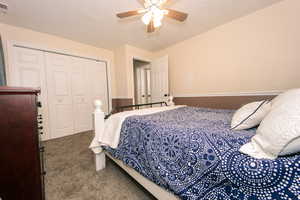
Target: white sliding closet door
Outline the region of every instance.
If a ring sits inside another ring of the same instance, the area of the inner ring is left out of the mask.
[[[41,88],[41,94],[39,99],[42,103],[42,109],[38,110],[43,116],[43,122],[42,126],[44,127],[42,138],[43,140],[52,139],[87,131],[93,129],[93,122],[94,100],[99,99],[103,102],[102,108],[107,114],[109,111],[109,98],[107,74],[107,68],[106,63],[86,58],[81,58],[70,55],[64,55],[57,53],[52,53],[42,50],[11,46],[9,53],[10,62],[9,79],[9,85],[13,86],[28,87],[37,87]]]
[[[89,89],[91,100],[91,107],[90,107],[93,113],[94,107],[93,101],[98,99],[102,101],[103,105],[102,108],[105,113],[109,113],[108,88],[107,71],[105,62],[101,62],[89,61],[88,69],[89,85]]]
[[[9,85],[13,86],[26,87],[33,87],[37,88],[37,87],[41,89],[41,93],[38,100],[42,102],[42,108],[39,109],[39,114],[43,114],[43,131],[42,140],[46,140],[51,138],[48,121],[48,112],[47,95],[46,76],[45,78],[44,54],[43,52],[19,47],[14,47],[14,45],[11,49],[11,55],[9,55],[11,59],[10,71],[9,76],[10,74],[10,80]]]
[[[74,134],[74,117],[73,108],[72,85],[72,72],[70,67],[71,63],[71,58],[68,56],[58,55],[60,54],[45,53],[46,58],[47,78],[48,98],[50,118],[51,130],[51,134],[52,138],[56,138]]]
[[[89,63],[90,61],[83,59],[75,58],[71,58],[72,83],[73,110],[74,122],[74,128],[76,133],[92,130],[92,113],[90,107],[91,98],[88,90],[89,86],[89,76],[88,78]]]

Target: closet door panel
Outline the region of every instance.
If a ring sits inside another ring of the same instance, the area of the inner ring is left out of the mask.
[[[90,91],[91,101],[91,108],[93,111],[94,107],[93,102],[98,99],[102,101],[103,105],[102,106],[103,111],[107,114],[109,112],[108,93],[107,77],[106,73],[107,73],[106,67],[106,63],[102,62],[92,62],[89,66]]]
[[[87,75],[88,67],[89,62],[87,60],[75,58],[71,58],[72,76],[72,90],[73,102],[74,124],[75,132],[78,132],[76,133],[87,131],[92,129],[91,123],[92,119],[92,113],[89,108],[90,102],[90,98],[88,90],[89,85],[88,83],[88,79]]]
[[[46,58],[47,77],[48,93],[48,97],[50,116],[51,132],[52,138],[56,138],[74,134],[73,104],[71,82],[71,78],[70,57],[56,54],[47,53],[45,54]]]
[[[48,121],[48,103],[46,79],[45,66],[45,60],[44,53],[40,51],[25,48],[17,47],[12,47],[11,56],[10,76],[10,80],[9,85],[13,86],[26,87],[32,87],[41,89],[41,93],[38,97],[42,104],[42,108],[39,109],[39,114],[43,114],[43,131],[42,140],[46,140],[51,138]]]

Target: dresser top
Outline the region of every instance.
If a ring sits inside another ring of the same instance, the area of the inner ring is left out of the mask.
[[[40,89],[36,88],[32,88],[16,87],[0,86],[0,94],[6,94],[10,93],[14,94],[12,93],[19,94],[36,94],[40,93]]]

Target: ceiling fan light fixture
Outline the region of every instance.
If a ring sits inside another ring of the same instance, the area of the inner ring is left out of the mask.
[[[157,28],[162,25],[162,21],[164,18],[166,16],[175,20],[182,22],[186,20],[189,14],[175,10],[169,9],[163,9],[163,4],[164,4],[169,1],[167,0],[144,0],[144,8],[142,9],[118,13],[117,16],[118,17],[122,19],[124,18],[138,15],[143,14],[142,18],[141,19],[144,24],[147,25],[147,29],[148,33],[150,33],[154,32],[156,27]]]
[[[149,23],[150,23],[152,19],[152,15],[151,12],[147,12],[142,18],[142,20],[145,25],[149,25]]]
[[[161,20],[155,20],[154,18],[153,23],[154,21],[154,27],[157,28],[161,26],[162,24]]]
[[[155,9],[151,12],[153,13],[153,18],[157,19],[162,20],[164,16],[164,14],[163,10],[159,9]]]

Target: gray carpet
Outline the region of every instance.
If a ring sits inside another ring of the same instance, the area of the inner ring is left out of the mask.
[[[90,142],[93,136],[92,132],[87,132],[59,139],[48,141],[44,143],[46,147],[46,156],[45,154],[47,176],[46,174],[46,200],[127,200],[141,200],[156,199],[150,194],[144,188],[137,183],[111,160],[107,159],[107,168],[99,172],[95,171],[94,159],[93,154],[88,148]]]

